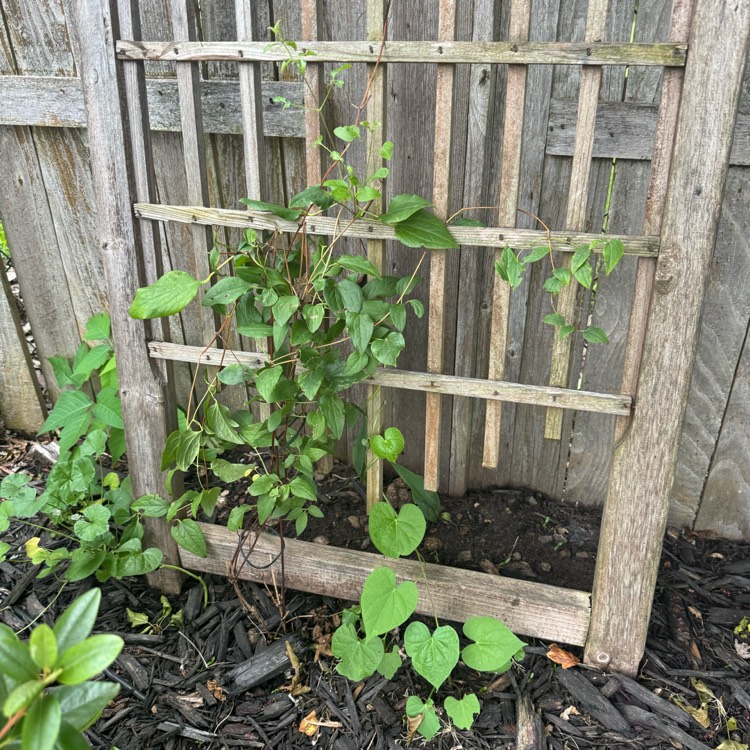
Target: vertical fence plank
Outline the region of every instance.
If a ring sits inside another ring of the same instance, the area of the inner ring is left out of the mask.
[[[565,228],[580,232],[585,228],[596,116],[599,92],[602,79],[602,67],[591,66],[583,68],[581,73],[575,143]],[[572,339],[555,336],[553,349],[549,385],[565,387],[568,382]],[[606,25],[608,0],[590,0],[586,25],[586,40],[602,40]],[[563,287],[558,297],[557,310],[568,322],[575,321],[577,285],[573,280],[568,287]],[[545,428],[545,438],[558,441],[562,436],[563,410],[555,408],[548,408]],[[570,258],[560,260],[560,268],[570,268]]]
[[[435,214],[443,219],[447,218],[449,199],[448,191],[450,174],[451,115],[453,98],[453,83],[454,71],[452,65],[438,65],[437,73],[436,96],[435,137],[432,200]],[[430,263],[429,330],[427,357],[427,368],[429,372],[441,373],[443,369],[445,338],[445,308],[446,250],[432,250]],[[441,395],[428,392],[426,400],[424,479],[425,490],[437,491],[439,483],[439,460],[441,425]],[[455,33],[455,4],[449,0],[440,0],[439,14],[438,41],[452,41]]]
[[[116,9],[97,0],[81,0],[75,6],[77,27],[81,46],[81,73],[89,130],[89,147],[96,199],[100,242],[107,282],[107,293],[111,302],[112,331],[116,346],[118,371],[133,490],[135,496],[164,493],[164,478],[160,468],[160,455],[166,440],[167,396],[157,369],[148,355],[145,326],[127,314],[140,279],[136,255],[136,235],[125,146],[125,119],[122,109],[114,51]],[[179,564],[179,553],[163,519],[153,519],[147,526],[145,543],[157,546],[163,551],[165,562]],[[178,593],[181,577],[172,570],[159,570],[149,575],[149,581],[167,593]]]
[[[367,112],[369,122],[381,122],[381,128],[368,132],[366,149],[368,154],[373,154],[377,164],[383,164],[379,156],[384,141],[383,134],[386,127],[385,93],[386,89],[386,69],[381,66],[376,70],[374,65],[368,65],[368,76],[373,77]],[[366,456],[366,487],[368,512],[383,497],[383,462],[377,458],[368,445]],[[368,432],[370,437],[381,432],[384,401],[382,390],[378,387],[367,386],[366,405]],[[385,31],[385,0],[367,0],[367,40],[379,44]],[[385,243],[381,240],[368,240],[367,245],[367,257],[382,274],[384,268],[383,257]],[[377,213],[384,211],[384,202],[382,197],[373,201],[372,210]]]
[[[509,65],[507,76],[505,114],[498,214],[499,226],[516,227],[521,162],[524,108],[526,89],[527,65]],[[505,360],[507,345],[510,299],[510,286],[495,277],[492,311],[488,376],[492,380],[504,380]],[[487,468],[497,468],[500,449],[501,410],[503,404],[498,401],[489,401],[486,406],[483,466]],[[529,33],[531,0],[515,0],[511,5],[509,42],[527,41]],[[499,261],[502,254],[502,248],[495,251],[495,260]]]
[[[610,476],[610,490],[603,517],[593,593],[592,618],[585,651],[586,661],[635,675],[645,642],[676,461],[680,426],[685,409],[708,270],[715,238],[750,27],[750,4],[711,0],[697,1],[690,40],[691,55],[685,71],[681,110],[690,114],[679,119],[662,229],[662,239],[637,391],[636,411],[630,430],[615,451]],[[723,45],[711,43],[721,34]]]

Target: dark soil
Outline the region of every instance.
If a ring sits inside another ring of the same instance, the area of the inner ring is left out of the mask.
[[[220,748],[332,748],[344,750],[380,750],[407,746],[403,711],[407,695],[428,693],[418,676],[402,668],[392,682],[376,676],[355,686],[338,675],[326,647],[345,602],[288,590],[283,612],[278,593],[244,581],[235,589],[226,578],[207,576],[208,605],[204,607],[202,586],[189,579],[171,607],[182,612],[182,627],[164,626],[144,634],[130,627],[125,607],[147,614],[153,624],[163,612],[159,596],[140,579],[106,582],[97,630],[122,634],[127,647],[106,676],[122,683],[121,693],[87,735],[93,747],[109,750]],[[529,704],[542,729],[538,744],[523,748],[715,748],[728,739],[747,744],[750,728],[750,646],[732,630],[750,611],[750,546],[670,529],[667,534],[646,652],[637,682],[581,666],[564,670],[546,656],[549,644],[532,641],[523,662],[499,679],[462,669],[438,697],[473,690],[479,694],[483,710],[472,732],[446,728],[430,744],[416,737],[412,746],[435,748],[517,748],[517,733],[530,730],[524,710]],[[525,490],[498,490],[442,501],[449,518],[429,526],[427,560],[581,589],[590,588],[595,560],[599,513],[566,506]],[[0,620],[18,630],[35,621],[52,622],[69,602],[93,584],[91,580],[64,586],[53,576],[41,580],[23,558],[23,541],[30,535],[20,526],[3,535],[16,549],[17,561],[0,564]],[[361,549],[367,544],[361,487],[351,473],[339,467],[322,484],[327,518],[310,526],[304,538]],[[8,434],[0,438],[0,475],[26,467],[43,479],[46,469],[28,454],[32,443]],[[281,672],[249,689],[238,689],[237,666],[255,658],[247,674],[258,676],[273,655]],[[299,731],[301,721],[314,710],[321,727],[313,738]],[[279,639],[288,639],[299,662],[295,669]],[[706,703],[699,722],[677,704],[699,710]],[[737,743],[721,750],[743,750]]]

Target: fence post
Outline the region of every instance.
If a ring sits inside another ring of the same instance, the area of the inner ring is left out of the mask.
[[[159,463],[166,438],[167,410],[167,386],[148,353],[146,325],[129,317],[128,310],[143,276],[143,265],[139,260],[136,243],[137,231],[132,209],[132,185],[126,150],[124,105],[114,48],[117,25],[116,1],[80,0],[73,4],[77,31],[80,42],[80,65],[87,119],[90,158],[97,208],[99,239],[105,273],[115,347],[132,486],[135,496],[165,493],[165,484]],[[179,553],[163,519],[146,519],[145,544],[158,547],[164,552],[164,563],[179,564]],[[149,584],[169,594],[178,594],[182,578],[176,571],[161,569],[149,575]]]
[[[750,0],[699,0],[693,19],[672,168],[667,195],[655,281],[631,428],[616,448],[610,474],[609,494],[604,511],[593,593],[592,616],[585,652],[587,662],[635,675],[644,649],[676,462],[680,428],[685,411],[709,266],[715,241],[750,28]]]

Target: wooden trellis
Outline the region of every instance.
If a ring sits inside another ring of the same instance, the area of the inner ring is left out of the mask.
[[[387,66],[404,62],[437,63],[433,203],[437,214],[447,214],[454,66],[459,63],[509,65],[497,228],[453,228],[458,243],[475,247],[529,247],[547,240],[547,232],[516,228],[527,67],[533,64],[582,66],[573,162],[564,231],[551,232],[553,249],[566,253],[601,236],[583,231],[602,69],[608,65],[664,66],[665,71],[643,234],[621,237],[627,254],[638,256],[638,283],[621,394],[589,393],[567,388],[570,342],[555,343],[549,386],[533,386],[503,381],[509,294],[499,279],[495,282],[489,376],[487,380],[442,374],[445,251],[432,251],[429,304],[430,332],[426,373],[381,369],[371,385],[427,392],[425,485],[437,488],[441,393],[487,399],[484,465],[498,465],[501,401],[547,407],[546,438],[560,439],[560,412],[572,408],[620,417],[591,603],[589,594],[436,566],[430,572],[432,598],[441,616],[462,620],[474,614],[496,614],[520,633],[586,646],[586,660],[633,674],[642,656],[676,457],[678,430],[685,404],[708,263],[713,247],[750,24],[750,2],[674,0],[670,41],[654,44],[614,44],[602,42],[609,0],[590,0],[584,43],[528,42],[531,0],[512,0],[509,40],[500,42],[454,42],[455,2],[440,0],[439,34],[435,42],[379,42],[384,20],[383,0],[368,0],[367,41],[317,42],[316,2],[303,0],[303,50],[316,52],[309,74],[313,91],[320,81],[319,62],[382,62],[367,110],[371,119],[383,120]],[[196,275],[206,277],[211,225],[295,232],[298,225],[258,213],[210,208],[208,202],[199,91],[201,61],[239,62],[248,195],[258,197],[264,192],[259,153],[261,121],[259,63],[283,61],[285,54],[259,40],[250,0],[236,0],[238,41],[196,42],[191,0],[171,0],[173,42],[141,40],[136,0],[123,0],[107,8],[95,0],[80,0],[75,6],[81,43],[81,61],[100,234],[109,291],[134,491],[138,494],[163,491],[159,462],[170,411],[166,360],[218,365],[225,351],[169,343],[165,326],[146,326],[126,316],[135,289],[159,275],[158,220],[190,224]],[[147,60],[176,62],[189,206],[162,205],[155,200],[143,65]],[[287,585],[354,599],[365,574],[381,561],[378,556],[293,542],[287,545]],[[164,526],[153,521],[147,531],[169,559],[189,568],[226,574],[238,540],[226,530],[204,525],[210,553],[205,560],[176,549]],[[392,228],[357,220],[347,234],[368,239],[368,256],[378,265]],[[262,536],[253,552],[263,563],[277,554],[273,539]],[[306,226],[311,234],[331,235],[334,221],[318,216]],[[316,182],[321,168],[315,149],[308,148],[308,177]],[[409,561],[387,561],[399,575],[417,578]],[[235,352],[240,362],[262,363],[264,353]],[[317,118],[306,118],[308,147],[318,135]],[[575,307],[575,287],[560,300],[561,312]],[[174,590],[179,581],[164,572],[157,585]],[[370,473],[370,493],[380,496],[379,471]],[[268,579],[275,571],[245,570],[240,575]],[[371,398],[371,425],[378,428],[379,404]],[[206,344],[214,338],[213,319],[205,317]]]

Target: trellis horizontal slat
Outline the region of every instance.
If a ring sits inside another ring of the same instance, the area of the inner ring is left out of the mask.
[[[542,42],[480,42],[393,41],[385,43],[381,58],[384,63],[413,62],[452,64],[540,64],[684,66],[687,53],[687,45],[670,43],[650,44],[629,44]],[[289,58],[288,51],[279,45],[270,46],[261,42],[206,42],[144,41],[121,40],[116,43],[117,57],[122,60],[199,61],[217,60],[230,61],[283,61]],[[297,53],[314,52],[316,62],[360,62],[371,63],[378,59],[379,45],[373,42],[351,41],[334,42],[297,42]]]
[[[159,204],[135,203],[134,208],[136,217],[164,221],[222,226],[294,233],[298,231],[298,223],[275,218],[267,212],[207,208],[198,206],[178,206]],[[460,245],[490,247],[508,244],[514,248],[529,248],[547,243],[547,233],[543,231],[500,227],[482,228],[450,226],[450,233]],[[380,223],[361,220],[348,222],[326,217],[315,217],[307,222],[307,232],[314,235],[337,235],[346,228],[346,236],[358,238],[396,240],[395,230],[391,227]],[[618,238],[623,242],[625,254],[646,257],[658,257],[659,240],[658,236],[639,236],[607,235],[607,239]],[[573,252],[577,246],[603,239],[601,234],[574,232],[552,232],[549,237],[553,250],[561,252]]]
[[[24,125],[61,128],[70,127],[77,128],[86,127],[83,94],[80,78],[51,76],[0,75],[0,99],[3,103],[0,113],[0,125]],[[262,81],[263,135],[275,137],[304,137],[304,114],[301,108],[284,108],[271,100],[280,96],[302,106],[304,83],[289,81]],[[200,90],[205,133],[242,134],[242,123],[239,82],[231,80],[202,80]],[[181,131],[180,116],[176,79],[148,79],[146,83],[150,129],[154,131]]]
[[[515,633],[577,645],[584,645],[590,617],[590,593],[474,571],[461,570],[415,560],[386,558],[380,555],[289,539],[284,540],[283,568],[279,553],[279,538],[264,532],[256,539],[252,537],[238,554],[239,535],[221,526],[201,523],[200,527],[206,539],[207,556],[202,558],[182,550],[181,564],[188,569],[279,585],[282,581],[289,588],[352,600],[359,598],[364,580],[375,567],[384,566],[391,568],[399,580],[411,580],[424,589],[419,598],[418,612],[455,621],[464,621],[473,616],[494,616],[501,618]],[[235,558],[241,561],[250,553],[253,565],[232,565]]]
[[[625,395],[596,393],[548,386],[536,386],[498,381],[391,369],[379,368],[367,382],[384,387],[502,401],[509,401],[531,405],[565,408],[622,416],[629,415],[632,407],[632,397]],[[151,341],[149,345],[150,356],[154,358],[195,363],[214,367],[237,363],[259,368],[269,361],[263,353],[235,351]]]

